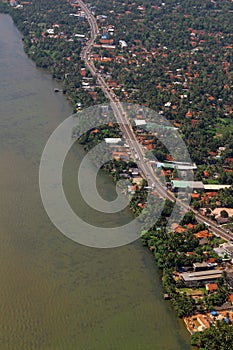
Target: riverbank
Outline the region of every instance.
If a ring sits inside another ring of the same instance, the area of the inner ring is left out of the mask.
[[[85,350],[88,348],[97,350],[142,348],[148,350],[153,348],[178,350],[189,349],[189,339],[184,329],[169,304],[163,301],[159,273],[149,252],[141,248],[140,242],[109,251],[92,249],[75,244],[67,239],[52,226],[43,209],[38,188],[38,166],[43,148],[50,134],[72,111],[64,97],[53,92],[56,84],[44,71],[36,69],[34,63],[27,58],[23,51],[21,37],[9,17],[1,17],[0,25],[1,95],[1,126],[0,130],[1,154],[1,208],[0,215],[1,249],[1,279],[3,283],[0,293],[1,297],[1,309],[0,318],[1,338],[0,349],[5,350],[37,350],[42,347],[52,350],[75,349]],[[74,209],[101,226],[105,218],[97,218],[95,212],[90,212],[76,192],[76,173],[78,165],[85,153],[77,144],[78,149],[70,155],[69,162],[64,170],[65,191]],[[114,199],[114,186],[107,175],[101,173],[97,181],[105,199]],[[121,222],[122,218],[119,214],[116,224]],[[90,163],[87,172],[92,172],[92,167]],[[128,213],[129,220],[133,217]]]
[[[43,63],[42,62],[43,66],[45,64],[47,59],[49,60],[48,56],[45,55],[45,58],[43,55],[43,61],[42,59]],[[72,60],[71,57],[71,55],[70,55],[66,57],[65,56],[65,60],[69,62]],[[190,310],[193,306],[191,300],[188,300],[188,305],[185,306],[191,307],[190,308]],[[88,82],[85,83],[88,84],[83,86],[88,86],[89,89],[90,85]],[[57,33],[59,34],[54,34],[57,35],[58,35],[58,36],[62,34]],[[185,302],[187,301],[185,297],[184,300],[185,298]],[[32,51],[32,55],[34,55],[33,53]],[[93,96],[96,94],[92,94]],[[41,58],[39,57],[38,57],[39,59]],[[50,57],[51,59],[51,54]],[[58,69],[57,72],[59,71]],[[72,79],[71,81],[73,82]],[[51,35],[50,33],[49,35]],[[94,92],[96,92],[95,90]],[[186,253],[188,253],[187,251]],[[183,311],[182,309],[181,311]],[[88,79],[88,76],[87,77]],[[143,203],[142,204],[143,206]]]
[[[173,209],[172,203],[167,201],[163,207],[163,202],[161,199],[161,206],[163,209],[160,219],[148,230],[143,230],[141,236],[143,244],[148,247],[162,273],[163,288],[166,293],[166,299],[170,299],[179,317],[183,319],[190,334],[206,330],[215,324],[212,317],[208,317],[211,310],[222,308],[222,313],[219,313],[218,320],[222,320],[224,315],[228,314],[229,321],[232,317],[232,312],[225,308],[230,292],[230,290],[226,277],[222,277],[227,265],[223,261],[216,253],[214,249],[218,248],[224,241],[212,234],[204,224],[198,224],[194,214],[192,212],[186,213],[180,224],[175,224],[169,233],[166,228],[167,221],[170,216]],[[145,207],[148,213],[152,208],[146,204],[149,190],[145,180],[141,177],[136,164],[132,160],[128,162],[118,158],[118,154],[123,154],[121,148],[127,147],[119,137],[119,131],[117,127],[112,124],[88,132],[81,140],[87,151],[93,148],[100,142],[105,140],[106,144],[111,140],[111,145],[110,150],[112,161],[108,162],[104,167],[113,177],[116,182],[120,180],[128,179],[131,184],[126,192],[126,196],[131,196],[130,207],[135,215],[139,215]],[[190,275],[195,277],[196,269],[199,270],[204,272],[199,272],[200,276],[192,285],[186,285],[185,278]],[[208,279],[208,273],[219,274],[214,279],[214,285],[212,276]],[[94,158],[98,162],[98,154],[94,154]],[[158,196],[155,191],[151,195]],[[158,206],[158,199],[154,204]]]
[[[31,36],[29,36],[30,40],[25,35],[24,42],[26,51],[32,59],[34,59],[38,66],[49,69],[55,79],[56,78],[60,77],[61,81],[64,78],[69,89],[63,91],[69,96],[73,95],[73,102],[77,97],[79,98],[78,91],[79,93],[80,82],[77,77],[77,73],[85,75],[86,81],[81,83],[81,89],[84,91],[93,87],[93,91],[88,91],[87,95],[92,96],[92,104],[93,102],[93,96],[96,96],[97,91],[94,91],[96,86],[94,80],[90,77],[89,73],[83,70],[78,63],[76,65],[75,77],[71,77],[71,73],[73,70],[74,64],[73,60],[77,62],[81,48],[86,43],[74,42],[74,33],[67,35],[64,31],[60,31],[60,24],[54,23],[52,28],[47,28],[47,26],[41,25],[41,31],[36,32]],[[179,293],[174,294],[173,301],[178,305],[177,308],[181,316],[186,313],[188,308],[188,313],[192,312],[194,307],[193,302],[190,298],[179,298]],[[136,193],[137,197],[136,201],[131,201],[136,212],[140,212],[144,205],[145,196],[140,184],[131,184],[135,189],[131,188],[132,192]],[[14,12],[14,18],[20,27],[20,13]],[[62,56],[59,55],[58,48],[62,50]],[[62,62],[60,66],[57,66],[58,59]],[[40,42],[39,38],[43,38],[42,43]],[[126,170],[124,165],[122,170]],[[80,105],[80,101],[79,101],[76,103]],[[174,266],[170,266],[170,268],[174,268]],[[28,29],[23,28],[24,31]]]
[[[6,4],[2,5],[2,11],[9,13],[18,29],[22,32],[23,38],[24,49],[28,56],[36,63],[37,67],[44,69],[50,73],[55,81],[62,84],[62,92],[72,104],[74,113],[80,109],[105,102],[106,100],[102,92],[91,78],[91,74],[85,70],[85,65],[80,56],[83,47],[86,41],[85,35],[83,34],[84,38],[80,37],[73,32],[78,31],[84,33],[88,31],[88,24],[84,21],[78,21],[70,17],[70,13],[71,7],[69,3],[61,2],[56,1],[55,5],[58,12],[63,13],[64,21],[63,28],[56,24],[53,28],[47,28],[51,21],[55,21],[59,22],[59,17],[52,12],[48,13],[46,9],[49,5],[45,5],[45,8],[37,13],[37,17],[34,18],[35,13],[32,9],[33,4],[24,4],[25,10],[14,7],[10,7]],[[83,79],[92,85],[89,90],[84,85]],[[46,21],[42,21],[43,13],[46,13]],[[24,20],[30,14],[31,21]],[[39,23],[39,26],[35,25]]]
[[[136,185],[137,187],[135,188],[136,190],[136,194],[134,197],[134,199],[132,199],[131,208],[135,214],[139,214],[143,208],[141,207],[145,204],[144,203],[146,196],[147,191],[145,190],[142,191],[141,184],[139,183],[137,184]],[[132,193],[130,194],[134,194],[135,191],[132,188]],[[142,206],[138,206],[141,202]],[[135,184],[132,184],[133,187],[135,187],[135,185]],[[146,185],[145,183],[143,187],[147,186]],[[25,39],[24,42],[25,44]],[[45,68],[44,66],[43,68]],[[25,38],[26,40],[26,37]],[[169,207],[169,204],[168,205]]]

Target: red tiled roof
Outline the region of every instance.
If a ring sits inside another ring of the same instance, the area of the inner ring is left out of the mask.
[[[189,229],[195,227],[195,225],[191,223],[190,223],[186,225],[188,229],[189,227]]]
[[[195,199],[199,199],[200,198],[200,194],[196,193],[192,193],[191,196],[191,198]]]
[[[186,256],[190,256],[195,254],[195,252],[188,252],[187,251]]]
[[[107,44],[112,45],[114,41],[112,40],[114,39],[100,39],[100,43],[103,44]]]
[[[146,148],[149,150],[155,149],[154,148],[153,144],[148,144],[150,145],[146,145]]]
[[[203,238],[211,237],[214,235],[210,234],[209,234],[208,230],[202,230],[204,231],[199,231],[199,232],[194,234],[195,237],[200,239]]]
[[[218,285],[215,283],[211,283],[213,284],[206,284],[206,290],[210,291],[208,292],[213,292],[217,290],[218,290]]]
[[[190,111],[186,112],[185,116],[188,117],[192,117],[192,112],[189,110]]]
[[[205,193],[207,197],[213,197],[218,196],[218,193],[216,192],[207,192]]]
[[[186,231],[187,230],[183,227],[179,225],[179,226],[176,227],[175,232],[178,233],[182,233]]]
[[[174,158],[169,154],[167,154],[166,157],[167,160],[170,161],[174,161]]]

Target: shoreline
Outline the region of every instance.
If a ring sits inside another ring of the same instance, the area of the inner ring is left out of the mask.
[[[34,59],[28,54],[27,50],[25,50],[24,40],[25,36],[20,30],[16,23],[15,23],[14,19],[9,12],[0,12],[1,13],[9,16],[13,22],[14,25],[17,29],[21,35],[21,40],[23,41],[23,45],[24,51],[29,59],[35,64],[37,64],[36,63]],[[39,67],[36,65],[36,68],[49,75],[52,79],[54,81],[60,85],[64,88],[64,82],[58,80],[52,76],[52,74],[48,68]],[[59,90],[59,94],[60,93],[62,92],[68,103],[69,102],[74,108],[74,102],[72,98],[69,94],[65,93],[61,90]],[[178,317],[178,324],[179,322],[181,328],[186,331],[188,332],[188,329],[184,320]],[[156,262],[154,263],[159,272],[160,278],[160,283],[164,291],[163,285],[162,282],[162,278],[163,270],[162,270],[157,266]],[[111,173],[105,169],[104,170],[111,178],[114,183],[116,183]],[[151,257],[152,256],[153,256],[151,249],[147,246],[147,250]],[[170,304],[175,315],[176,314],[177,315],[171,302]],[[140,239],[140,244],[143,249],[143,244],[141,238]],[[130,209],[133,214],[135,214],[134,213],[131,207]],[[57,90],[53,92],[57,93]]]
[[[67,94],[64,94],[68,102],[70,102],[73,106],[73,101],[71,97]],[[48,70],[50,69],[42,68],[43,70],[44,71],[50,74],[51,77],[51,72]],[[57,80],[53,78],[53,80],[58,82],[60,85],[60,83],[62,84],[64,83],[60,82]],[[28,54],[26,51],[25,51],[29,58],[33,60]],[[184,318],[182,322],[185,324],[187,323],[185,321]],[[187,324],[186,326],[187,330],[188,330]],[[10,17],[12,18],[11,15]],[[114,179],[113,180],[114,182]],[[157,267],[157,264],[156,265]]]

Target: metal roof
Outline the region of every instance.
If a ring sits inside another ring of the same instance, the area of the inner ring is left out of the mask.
[[[232,185],[227,185],[211,184],[205,184],[203,185],[205,190],[218,190],[226,188],[230,188],[231,186]]]
[[[222,270],[207,270],[209,271],[191,272],[193,273],[187,272],[185,272],[181,274],[182,277],[184,281],[199,281],[217,278],[220,278],[223,272]]]
[[[204,187],[202,182],[200,181],[192,181],[176,180],[172,180],[171,183],[172,181],[172,186],[175,188],[188,188],[188,187],[192,189],[194,188],[197,189],[203,189]]]

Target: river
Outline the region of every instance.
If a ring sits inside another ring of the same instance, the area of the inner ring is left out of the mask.
[[[188,335],[169,303],[163,300],[159,273],[154,264],[152,256],[139,242],[115,249],[95,249],[82,246],[63,236],[53,225],[48,218],[41,201],[38,183],[38,171],[41,153],[49,136],[59,123],[71,114],[72,108],[62,94],[55,94],[54,89],[57,85],[46,72],[37,69],[32,61],[24,54],[21,36],[8,16],[0,13],[0,202],[0,350],[7,350],[153,350],[183,350],[190,349]],[[74,171],[84,153],[79,145],[70,157],[65,173],[68,194],[72,196],[71,201],[76,202],[79,207],[83,205],[79,193],[72,193],[75,180]],[[101,173],[98,180],[105,197],[111,199],[114,194],[114,186],[108,175]],[[98,221],[100,218],[91,213],[92,219]],[[126,211],[125,215],[130,221],[131,213]],[[91,163],[88,170],[93,171]]]

